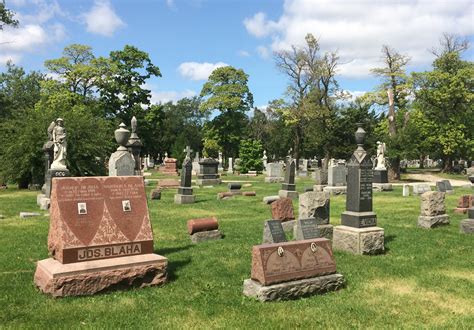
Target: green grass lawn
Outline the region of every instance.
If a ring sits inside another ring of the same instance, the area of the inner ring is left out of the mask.
[[[257,191],[257,197],[238,196],[227,200],[216,200],[216,193],[227,190],[226,184],[210,188],[195,189],[197,200],[196,204],[176,205],[172,202],[176,189],[163,191],[161,200],[148,201],[154,232],[155,252],[169,258],[169,282],[163,286],[110,292],[91,296],[54,299],[39,292],[32,283],[36,260],[47,258],[48,217],[19,219],[19,211],[38,211],[36,204],[36,192],[11,189],[0,192],[0,213],[6,217],[0,220],[0,327],[57,328],[85,327],[92,328],[142,327],[169,328],[280,328],[421,327],[470,328],[474,323],[474,236],[459,234],[459,221],[466,217],[452,212],[460,195],[474,192],[468,189],[456,188],[455,194],[447,195],[447,207],[451,222],[450,226],[429,230],[417,228],[417,218],[419,214],[419,196],[402,197],[401,187],[395,187],[394,192],[374,193],[374,209],[378,217],[378,224],[385,229],[386,254],[377,256],[356,256],[339,252],[335,253],[338,271],[346,277],[346,287],[340,291],[293,301],[262,303],[242,295],[242,281],[250,276],[252,246],[260,243],[262,239],[263,221],[271,218],[270,206],[261,203],[264,196],[277,194],[280,184],[263,184],[263,177],[251,178],[233,176],[222,179],[253,181],[251,186],[242,189]],[[221,240],[192,245],[186,231],[186,222],[189,218],[216,216],[225,237]],[[331,224],[340,225],[340,214],[344,210],[345,196],[331,197]],[[298,192],[312,185],[311,179],[297,179]],[[147,194],[155,186],[147,186]]]

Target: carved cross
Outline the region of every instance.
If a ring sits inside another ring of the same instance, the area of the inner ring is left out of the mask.
[[[186,158],[190,158],[191,151],[192,153],[193,151],[189,146],[185,146],[187,147],[182,151],[186,153]]]

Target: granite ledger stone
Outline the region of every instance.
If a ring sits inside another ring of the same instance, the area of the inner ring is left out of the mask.
[[[35,282],[43,292],[56,296],[91,294],[123,284],[132,284],[142,286],[161,284],[166,281],[167,258],[153,254],[153,235],[148,211],[143,179],[137,176],[130,177],[94,177],[54,179],[50,214],[51,218],[48,239],[48,249],[52,258],[39,261],[35,277]]]

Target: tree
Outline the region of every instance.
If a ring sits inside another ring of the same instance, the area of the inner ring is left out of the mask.
[[[160,69],[151,62],[148,53],[144,52],[133,46],[126,45],[123,50],[115,51],[110,52],[109,60],[102,63],[103,67],[103,76],[100,82],[99,87],[101,98],[105,106],[107,115],[120,118],[123,122],[129,122],[133,116],[143,111],[142,106],[150,105],[151,91],[144,87],[148,79],[153,76],[161,77]]]
[[[4,25],[9,25],[15,27],[19,24],[18,20],[14,19],[14,12],[13,12],[7,8],[6,9],[5,1],[3,0],[4,1],[0,1],[0,30],[3,30]]]
[[[204,85],[200,94],[203,100],[200,106],[200,110],[204,113],[209,114],[216,110],[220,113],[209,123],[209,127],[215,132],[219,144],[223,151],[224,157],[236,157],[238,153],[238,147],[248,120],[246,114],[253,106],[253,96],[248,87],[248,75],[242,70],[228,66],[218,68],[213,71]]]
[[[93,92],[93,88],[97,86],[98,81],[102,74],[100,71],[101,65],[103,59],[96,59],[92,52],[92,48],[90,46],[77,44],[73,44],[64,48],[63,56],[59,58],[45,61],[45,66],[48,70],[62,78],[69,87],[71,92],[80,94],[85,97],[89,95]]]
[[[284,50],[275,52],[274,56],[277,67],[280,71],[288,77],[289,81],[287,88],[286,95],[289,99],[285,107],[280,108],[288,126],[292,127],[294,131],[294,148],[297,161],[298,160],[304,143],[305,129],[310,121],[314,122],[318,121],[322,129],[330,128],[329,121],[338,89],[338,85],[335,79],[336,70],[338,62],[338,57],[336,52],[327,52],[322,55],[320,53],[320,48],[318,40],[311,34],[307,34],[305,38],[305,45],[301,47],[292,45],[290,50]],[[329,146],[326,146],[326,150],[328,154]]]
[[[433,62],[433,71],[429,72],[413,73],[415,96],[415,105],[423,114],[433,127],[432,135],[436,137],[433,141],[440,153],[444,165],[443,171],[452,171],[452,161],[456,157],[465,157],[470,158],[474,157],[474,122],[469,118],[474,118],[474,82],[472,78],[474,74],[474,66],[472,62],[461,60],[460,51],[453,51],[444,53]]]
[[[388,121],[388,133],[384,138],[387,145],[387,154],[389,166],[389,175],[391,179],[400,180],[400,165],[401,155],[404,151],[405,144],[402,138],[403,134],[401,131],[406,127],[409,101],[410,88],[409,81],[406,71],[406,65],[411,61],[409,57],[400,53],[391,47],[384,45],[381,50],[382,54],[381,58],[384,66],[379,68],[375,68],[371,70],[373,74],[381,79],[381,83],[377,88],[376,92],[368,94],[366,97],[376,104],[385,108],[388,106],[388,114],[386,118]]]
[[[242,141],[240,145],[239,153],[240,161],[240,173],[246,173],[251,170],[260,171],[264,168],[262,159],[263,155],[263,148],[260,142],[256,140],[247,139]]]

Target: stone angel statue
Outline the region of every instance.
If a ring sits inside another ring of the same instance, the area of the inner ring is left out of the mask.
[[[62,118],[57,118],[55,122],[52,122],[48,128],[48,136],[54,144],[54,159],[51,165],[51,169],[66,169],[67,142],[66,141],[66,131],[64,127],[64,122]]]
[[[382,170],[386,170],[385,162],[385,158],[384,156],[386,149],[385,143],[383,143],[379,141],[377,141],[377,164],[375,168],[376,169]]]

